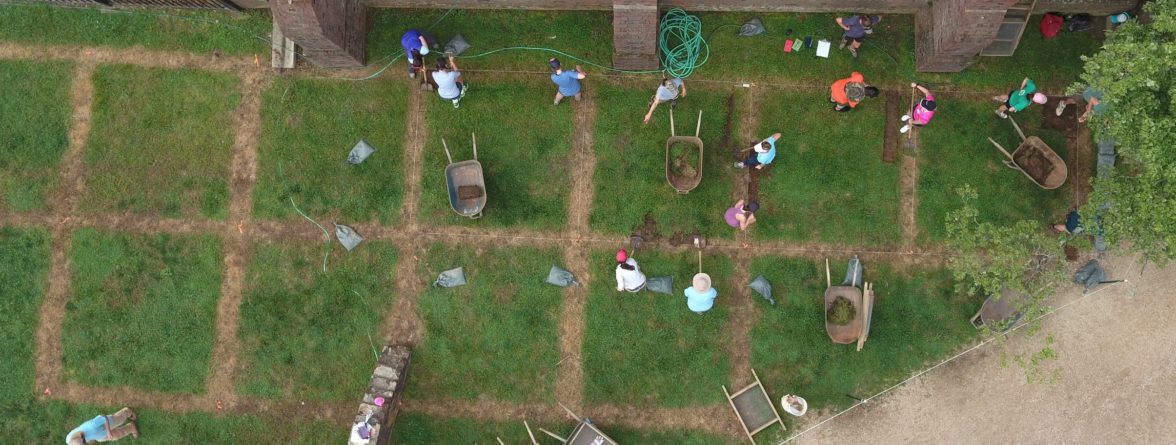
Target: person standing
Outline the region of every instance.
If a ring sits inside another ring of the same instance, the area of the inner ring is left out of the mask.
[[[432,73],[433,79],[437,86],[437,92],[442,99],[452,101],[454,108],[459,108],[461,99],[466,95],[467,87],[462,81],[461,74],[456,64],[452,55],[448,55],[448,60],[438,60],[437,65],[437,70]]]
[[[775,134],[755,145],[748,150],[754,153],[743,161],[736,162],[735,167],[740,168],[753,167],[759,170],[763,170],[764,166],[772,163],[776,155],[775,141],[779,139],[780,133]]]
[[[656,91],[650,102],[650,108],[644,118],[643,122],[647,124],[649,122],[654,111],[659,104],[665,102],[670,102],[671,108],[676,107],[678,97],[685,97],[687,92],[683,79],[680,78],[664,79]]]
[[[408,74],[410,78],[415,78],[418,67],[423,68],[423,56],[429,54],[430,41],[434,39],[424,33],[415,29],[410,29],[402,36],[401,43],[404,50],[408,66]]]
[[[908,114],[902,116],[900,121],[909,122],[899,129],[900,133],[906,133],[914,126],[923,127],[933,118],[937,105],[934,96],[927,88],[912,82],[911,87],[916,88],[924,94],[924,98],[917,102]]]
[[[738,200],[733,207],[726,210],[724,217],[725,222],[730,226],[741,230],[745,230],[752,224],[756,222],[755,213],[759,208],[759,204],[755,202],[744,204],[745,200]]]
[[[68,445],[85,445],[100,442],[116,441],[129,435],[137,439],[140,435],[136,423],[137,416],[129,407],[125,407],[111,415],[100,415],[82,424],[68,433],[65,440]]]
[[[876,87],[867,84],[864,80],[864,76],[859,72],[854,71],[849,77],[837,80],[831,86],[831,93],[830,102],[834,103],[834,111],[845,112],[855,108],[861,100],[868,97],[873,98],[878,96],[880,92]]]
[[[558,86],[554,101],[554,105],[558,105],[564,97],[573,97],[577,101],[581,101],[581,85],[580,80],[584,79],[586,76],[581,66],[577,65],[574,72],[562,70],[560,61],[556,58],[549,59],[549,65],[553,72],[550,79]]]
[[[1034,82],[1027,77],[1021,83],[1019,88],[1012,90],[1007,94],[993,97],[993,100],[1002,104],[995,110],[995,114],[1002,118],[1008,118],[1007,113],[1012,113],[1021,111],[1029,107],[1032,103],[1045,104],[1048,99],[1044,94],[1036,93],[1036,87]]]
[[[617,284],[617,291],[625,291],[635,293],[643,289],[646,284],[646,276],[641,272],[636,260],[628,255],[626,250],[622,249],[616,253],[616,259],[617,263],[615,273]]]
[[[697,273],[692,280],[692,286],[685,289],[684,293],[686,297],[688,308],[692,311],[698,314],[702,314],[711,309],[717,296],[717,291],[711,285],[711,280],[708,274],[702,273]]]
[[[848,45],[851,56],[855,58],[859,55],[857,51],[867,34],[872,34],[874,26],[881,20],[881,16],[870,16],[861,14],[844,17],[838,17],[835,22],[844,30],[843,37],[839,45],[839,49],[844,49]]]

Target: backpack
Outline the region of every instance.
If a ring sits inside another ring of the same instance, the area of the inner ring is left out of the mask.
[[[1044,38],[1053,38],[1059,33],[1063,26],[1064,19],[1061,15],[1053,13],[1046,13],[1043,17],[1039,24],[1039,28]]]
[[[1067,31],[1072,32],[1078,32],[1089,31],[1094,28],[1093,20],[1090,14],[1081,13],[1067,16],[1066,19],[1067,22],[1066,27]]]

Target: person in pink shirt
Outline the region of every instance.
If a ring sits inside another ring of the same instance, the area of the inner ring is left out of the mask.
[[[902,116],[901,120],[908,123],[899,129],[900,133],[906,133],[911,129],[912,125],[921,127],[927,125],[935,114],[937,104],[933,95],[927,88],[912,82],[911,87],[916,88],[926,96],[915,104],[910,113]]]

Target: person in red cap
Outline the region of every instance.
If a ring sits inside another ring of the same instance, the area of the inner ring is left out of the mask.
[[[643,289],[646,283],[646,277],[640,270],[636,260],[628,256],[626,250],[622,249],[617,251],[616,256],[617,265],[615,273],[617,282],[617,291],[637,292]]]

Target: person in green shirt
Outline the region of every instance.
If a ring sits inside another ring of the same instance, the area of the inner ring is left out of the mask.
[[[1019,112],[1029,107],[1032,103],[1045,104],[1048,99],[1044,94],[1036,93],[1036,87],[1033,81],[1029,78],[1025,78],[1018,89],[1013,90],[1004,95],[994,96],[993,100],[1002,104],[995,110],[995,114],[1002,118],[1008,118],[1007,113],[1012,112]]]

